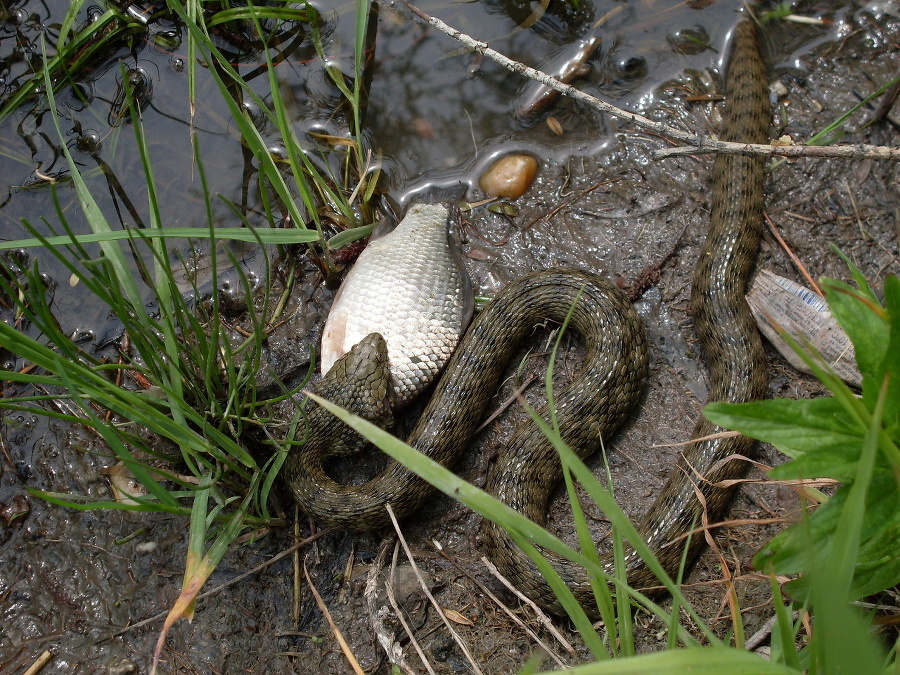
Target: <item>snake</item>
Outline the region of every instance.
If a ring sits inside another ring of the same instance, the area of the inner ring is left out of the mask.
[[[591,272],[562,268],[535,271],[507,285],[470,325],[406,443],[443,465],[451,466],[469,445],[510,360],[540,321],[565,322],[579,336],[585,351],[582,371],[564,390],[554,393],[554,410],[563,441],[585,458],[624,423],[641,397],[648,368],[648,349],[644,328],[635,311],[615,285]],[[709,401],[744,402],[765,398],[768,390],[765,351],[744,296],[758,253],[762,232],[764,168],[760,157],[719,153],[714,161],[710,223],[693,276],[690,304],[696,335],[710,370]],[[734,479],[743,475],[755,444],[747,437],[719,433],[725,430],[701,418],[658,496],[637,528],[670,578],[677,575],[684,557],[689,566],[706,544],[702,533],[693,532],[702,522],[717,522],[730,506]],[[431,486],[400,464],[392,461],[380,474],[357,486],[333,480],[326,467],[328,456],[352,454],[363,442],[325,410],[314,406],[308,413],[307,442],[288,454],[282,474],[300,507],[320,523],[342,529],[367,531],[390,523],[385,505],[389,503],[399,519],[416,511],[432,492]],[[540,525],[544,521],[548,502],[562,476],[558,453],[532,422],[519,427],[490,470],[485,490]],[[770,121],[765,68],[759,53],[755,23],[745,17],[736,24],[728,67],[721,139],[747,143],[765,143]],[[384,340],[372,333],[344,357],[317,383],[316,392],[363,416],[385,423],[391,416],[386,373]],[[488,556],[509,581],[547,610],[560,616],[564,609],[534,565],[500,528],[485,520],[484,539]],[[551,561],[587,613],[596,617],[597,607],[585,570],[565,559]],[[627,584],[634,589],[659,588],[658,578],[632,549],[625,552]],[[612,556],[600,556],[601,565],[612,571]]]

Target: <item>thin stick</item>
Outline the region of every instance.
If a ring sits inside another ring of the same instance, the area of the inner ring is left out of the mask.
[[[23,675],[36,675],[49,661],[54,656],[49,650],[45,650],[32,664],[25,672]]]
[[[455,568],[477,585],[479,589],[497,605],[513,621],[528,634],[531,639],[535,641],[556,663],[559,667],[565,669],[568,665],[504,603],[488,589],[488,587],[462,567],[453,559],[448,556],[444,550],[442,545],[436,540],[431,540],[441,556],[456,567]],[[570,644],[564,642],[564,646],[574,655],[574,650]]]
[[[300,558],[299,549],[295,549],[292,559],[293,575],[293,597],[292,616],[295,630],[299,630],[301,617],[302,581],[300,566]],[[299,538],[300,533],[299,520],[299,508],[295,503],[294,508],[294,534],[295,538]]]
[[[512,71],[534,80],[590,106],[599,111],[687,146],[658,150],[653,154],[656,159],[674,156],[707,153],[733,154],[749,156],[818,157],[853,159],[871,158],[900,161],[900,148],[866,145],[845,145],[823,146],[751,144],[737,143],[715,140],[705,135],[686,132],[671,126],[619,108],[568,85],[551,76],[513,60],[490,48],[486,43],[478,41],[431,16],[404,0],[411,11],[433,27]]]
[[[744,647],[747,651],[753,651],[762,644],[771,633],[774,626],[777,621],[777,615],[772,615],[762,626],[756,633],[746,640]],[[795,610],[792,615],[794,619],[796,619],[797,613]]]
[[[766,212],[764,215],[765,220],[769,227],[770,231],[790,258],[794,264],[810,285],[815,292],[820,296],[824,295],[820,288],[812,277],[804,264],[800,260],[782,237],[776,225]]]
[[[479,667],[465,642],[453,627],[443,610],[430,591],[421,574],[404,537],[401,531],[397,520],[390,504],[386,504],[385,507],[391,520],[406,555],[410,563],[411,567],[419,582],[424,592],[458,645],[468,660],[473,671],[479,675],[484,675]]]
[[[741,620],[739,602],[732,572],[724,553],[712,533],[706,498],[697,483],[691,481],[695,495],[701,506],[701,525],[706,543],[718,558],[723,575],[722,582],[725,588],[725,595],[721,602],[728,605],[734,630],[735,646],[742,650],[744,641],[743,624]]]
[[[502,403],[498,407],[494,412],[483,421],[475,431],[476,435],[485,428],[501,415],[511,404],[521,397],[521,394],[537,379],[537,375],[532,375],[514,392]]]
[[[724,431],[715,433],[681,442],[675,443],[660,444],[650,445],[649,447],[653,449],[661,448],[678,447],[690,445],[694,443],[733,437],[740,436],[740,432],[730,431]]]
[[[314,597],[319,608],[329,625],[345,657],[356,675],[365,675],[364,671],[361,667],[352,651],[334,621],[327,607],[312,581],[304,561],[303,569],[306,581]]]
[[[535,602],[526,596],[513,585],[509,580],[505,578],[487,557],[482,557],[481,561],[496,578],[523,602],[530,606],[545,629],[549,631],[570,653],[574,653],[574,649],[556,628],[553,623],[543,610],[541,610]]]
[[[399,542],[395,542],[389,579],[385,586],[386,594],[389,602],[415,650],[425,667],[431,675],[436,675],[436,673],[425,655],[405,617],[402,609],[396,599],[394,591],[395,577],[399,548]]]
[[[377,597],[378,578],[382,571],[389,544],[386,540],[380,548],[376,558],[368,573],[364,593],[371,624],[377,640],[384,650],[390,663],[400,668],[409,675],[411,671],[406,662],[402,647],[394,638],[394,632],[388,629],[385,625],[384,617],[388,610],[385,606],[378,607]]]

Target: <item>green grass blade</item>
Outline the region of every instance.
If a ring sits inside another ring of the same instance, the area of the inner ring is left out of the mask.
[[[782,595],[780,586],[774,573],[769,573],[770,585],[776,617],[776,622],[773,630],[771,644],[771,655],[773,661],[782,662],[789,667],[797,669],[801,668],[800,660],[794,645],[798,627],[801,622],[794,623]]]
[[[683,606],[709,642],[715,645],[722,644],[685,599],[678,585],[671,579],[634,525],[627,517],[606,489],[596,479],[591,471],[559,437],[526,405],[526,409],[532,414],[532,418],[552,442],[565,463],[590,496],[614,526],[618,527],[625,538],[669,593]],[[688,645],[697,642],[685,632],[681,632],[679,636],[687,640]],[[634,597],[638,597],[632,588],[628,593]]]
[[[562,579],[557,571],[544,555],[528,541],[527,535],[511,528],[506,532],[532,561],[551,589],[594,657],[598,661],[608,660],[610,656],[602,640],[593,627],[592,623],[566,583]]]
[[[306,393],[312,400],[324,407],[372,442],[384,452],[404,465],[443,492],[459,500],[482,515],[492,514],[502,524],[523,533],[532,543],[584,563],[585,558],[514,510],[454,474],[450,471],[373,424],[312,393]]]
[[[60,146],[66,158],[81,208],[91,228],[94,233],[108,233],[112,230],[86,185],[66,143],[66,136],[61,132],[49,71],[44,68],[44,81],[53,123],[60,141]],[[100,241],[101,250],[114,269],[121,282],[124,292],[135,308],[143,307],[139,291],[120,247],[111,241]],[[42,38],[42,54],[46,60],[46,45]]]
[[[806,145],[830,145],[837,142],[846,134],[842,128],[844,124],[855,112],[883,94],[900,80],[900,77],[896,77],[882,85],[874,92],[857,104],[851,107],[826,127],[814,135],[806,141]]]
[[[141,503],[131,504],[63,493],[43,491],[32,488],[26,488],[29,494],[44,500],[54,505],[77,510],[88,510],[107,509],[141,512],[152,512],[183,516],[189,515],[190,510],[180,506],[172,507],[166,504],[135,499]]]
[[[461,479],[450,471],[373,424],[314,394],[306,393],[310,398],[327,409],[386,453],[438,489],[504,528],[506,531],[520,533],[530,543],[555,553],[581,566],[590,567],[592,572],[612,583],[613,578],[581,554],[572,549],[541,527],[480,489]],[[634,589],[628,588],[628,594],[636,603],[646,608],[665,622],[669,622],[669,614],[646,596]],[[711,643],[720,645],[719,641],[694,612],[692,616]],[[679,637],[685,644],[694,645],[698,642],[685,629],[679,629]],[[581,467],[590,475],[590,471],[572,454],[574,465]],[[669,580],[667,587],[681,596],[680,590]],[[627,522],[627,517],[618,509],[618,516]],[[576,478],[583,483],[582,477],[576,471]],[[644,544],[644,550],[649,552]]]
[[[764,675],[801,675],[801,671],[774,663],[752,653],[736,649],[718,646],[689,649],[680,649],[641,655],[630,658],[576,666],[565,671],[568,675]]]
[[[318,234],[314,231],[295,228],[263,228],[254,232],[246,228],[216,228],[211,232],[208,228],[192,227],[178,227],[174,228],[156,227],[158,228],[141,230],[139,236],[133,230],[114,230],[69,236],[63,235],[40,238],[31,238],[8,241],[0,241],[0,250],[15,250],[24,248],[65,246],[75,242],[79,244],[104,243],[124,240],[132,241],[140,236],[149,239],[201,239],[213,241],[227,241],[253,242],[260,241],[266,244],[283,245],[311,243],[318,240]],[[361,233],[360,238],[368,235]]]
[[[866,514],[865,503],[866,493],[873,476],[888,382],[886,377],[865,440],[857,477],[851,486],[831,547],[824,561],[810,569],[812,605],[815,610],[816,626],[812,647],[822,675],[844,673],[879,673],[885,657],[861,620],[849,606],[850,594],[863,520]]]

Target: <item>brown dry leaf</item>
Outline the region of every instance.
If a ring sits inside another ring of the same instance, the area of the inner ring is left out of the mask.
[[[133,497],[145,497],[149,494],[144,487],[133,475],[124,464],[120,462],[115,465],[101,469],[101,473],[108,477],[115,500],[120,503],[130,505],[140,505]]]
[[[461,625],[474,626],[474,622],[469,619],[457,611],[452,609],[442,608],[443,613],[449,620]]]
[[[352,139],[326,134],[314,132],[308,132],[308,135],[318,140],[326,143],[334,147],[342,146],[355,147],[357,143]]]

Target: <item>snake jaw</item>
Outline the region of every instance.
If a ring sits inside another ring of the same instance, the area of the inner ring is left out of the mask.
[[[393,403],[386,342],[380,333],[371,333],[336,361],[328,372],[314,387],[315,393],[329,400],[340,402],[347,410],[383,428],[393,425]],[[343,456],[360,451],[366,442],[358,434],[351,440],[345,436],[344,424],[317,406],[315,413],[329,416],[334,421],[328,423],[331,441],[328,455]]]

